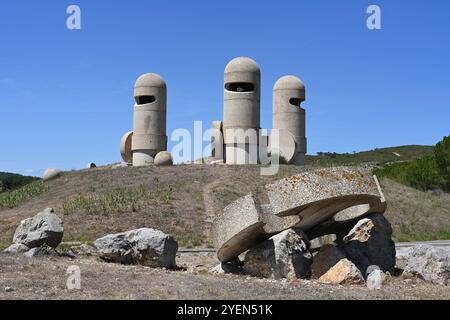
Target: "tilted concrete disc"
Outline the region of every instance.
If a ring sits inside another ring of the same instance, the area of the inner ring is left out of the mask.
[[[341,167],[310,171],[278,181],[273,184],[266,186],[270,203],[261,205],[254,194],[244,197],[226,207],[220,215],[216,217],[213,226],[213,234],[219,260],[223,262],[228,261],[273,235],[290,228],[305,231],[312,240],[311,231],[316,236],[339,227],[344,223],[355,220],[372,213],[383,213],[386,209],[386,202],[376,179],[368,169]],[[354,208],[345,212],[349,208]]]
[[[122,158],[125,162],[131,163],[132,161],[132,152],[131,148],[132,142],[133,131],[129,131],[122,136],[120,143],[120,151]]]
[[[286,162],[287,164],[292,163],[296,155],[296,145],[294,137],[291,133],[285,130],[279,130],[279,142],[275,141],[274,136],[271,135],[270,146],[271,153],[272,157],[277,154],[285,160],[280,159],[280,163]],[[278,146],[275,145],[278,143]]]

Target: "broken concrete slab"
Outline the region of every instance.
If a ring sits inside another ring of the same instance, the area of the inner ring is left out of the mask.
[[[377,180],[368,169],[340,167],[310,171],[276,182],[266,187],[270,203],[262,205],[256,195],[251,194],[237,200],[224,208],[223,212],[216,217],[213,224],[213,236],[220,262],[226,262],[265,240],[278,233],[291,228],[300,232],[305,231],[310,239],[323,235],[334,233],[341,225],[345,225],[371,213],[383,213],[387,206]],[[342,212],[351,207],[355,208],[346,212]]]

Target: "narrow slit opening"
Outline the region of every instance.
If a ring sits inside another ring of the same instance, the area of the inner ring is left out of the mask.
[[[299,98],[292,98],[289,100],[290,104],[295,106],[300,107],[301,101]]]
[[[147,104],[152,103],[156,101],[156,98],[153,96],[137,96],[136,98],[135,96],[135,100],[138,105]]]
[[[225,89],[229,91],[236,92],[252,92],[254,91],[254,87],[253,83],[241,82],[234,82],[232,83],[228,83],[225,85]]]

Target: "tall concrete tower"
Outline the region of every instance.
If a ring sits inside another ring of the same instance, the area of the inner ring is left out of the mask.
[[[305,155],[307,151],[307,141],[305,135],[305,109],[301,108],[301,104],[305,99],[305,87],[302,81],[297,77],[288,75],[281,78],[275,83],[273,90],[273,128],[280,130],[280,153],[292,155],[288,161],[296,165],[305,165]],[[295,151],[290,141],[292,138],[295,143]]]
[[[254,164],[258,163],[258,138],[260,126],[260,79],[261,75],[259,67],[255,61],[246,57],[239,57],[230,61],[225,68],[224,77],[224,101],[223,128],[225,151],[225,160],[227,164]]]
[[[148,73],[139,77],[135,83],[134,92],[135,101],[134,110],[134,126],[132,138],[132,158],[133,166],[144,166],[152,164],[156,155],[159,151],[165,151],[167,148],[166,123],[166,114],[167,110],[166,106],[167,94],[166,82],[157,74]]]

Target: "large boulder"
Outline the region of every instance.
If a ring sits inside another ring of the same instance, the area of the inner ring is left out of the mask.
[[[45,245],[55,248],[59,245],[62,240],[64,231],[63,222],[54,212],[52,208],[48,208],[41,212],[40,212],[34,217],[23,220],[15,232],[13,239],[13,244],[22,244],[29,248],[39,247]]]
[[[450,276],[450,251],[441,248],[437,248],[429,245],[419,245],[411,248],[405,253],[406,263],[404,270],[404,272],[416,275],[424,279],[424,280],[439,284],[448,285]]]
[[[349,260],[345,258],[341,260],[323,275],[319,279],[319,281],[334,284],[360,284],[364,283],[364,279],[361,273],[355,265]]]
[[[247,274],[258,277],[279,279],[284,278],[292,279],[297,278],[309,278],[311,274],[311,270],[312,256],[308,249],[308,241],[304,235],[300,235],[291,229],[289,229],[274,236],[253,248],[245,254],[243,271]]]
[[[348,259],[354,263],[364,275],[367,269],[370,265],[377,265],[383,271],[393,271],[396,261],[396,253],[395,244],[392,239],[392,227],[383,214],[373,214],[364,219],[358,221],[346,236],[342,240],[339,247]]]
[[[166,234],[161,231],[149,228],[143,228],[116,234],[111,234],[96,240],[95,245],[101,258],[106,261],[127,264],[138,264],[153,267],[165,267],[170,268],[176,266],[175,261],[175,257],[178,250],[178,242],[171,236]]]
[[[318,253],[314,256],[312,265],[311,270],[312,268],[312,276],[317,279],[326,273],[334,266],[340,261],[345,258],[344,253],[336,246],[328,244],[321,247]]]
[[[50,168],[46,170],[43,175],[43,181],[48,181],[57,178],[61,173],[61,171],[57,169],[53,168]]]

